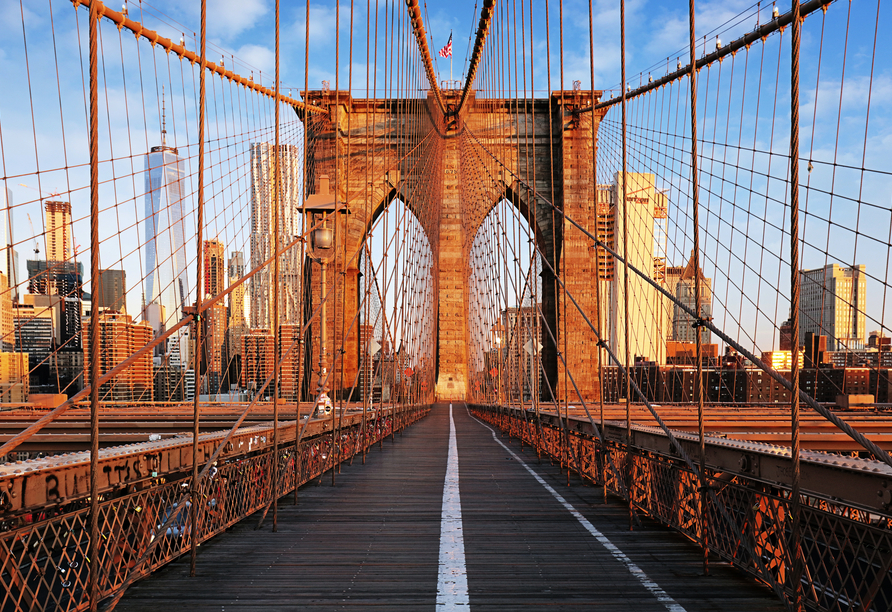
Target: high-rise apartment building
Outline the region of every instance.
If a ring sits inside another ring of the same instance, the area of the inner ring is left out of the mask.
[[[615,190],[613,185],[598,185],[596,189],[596,228],[597,238],[612,249],[616,249],[616,213]],[[602,248],[596,248],[598,292],[599,301],[598,308],[598,315],[600,319],[599,328],[610,321],[609,315],[611,302],[610,290],[617,275],[616,269],[617,263],[613,255]],[[611,335],[608,331],[605,335],[605,339],[610,339]]]
[[[181,368],[175,368],[166,363],[157,357],[153,363],[154,402],[180,402],[184,401],[185,393],[185,386],[184,373]]]
[[[252,329],[242,337],[242,367],[241,382],[242,386],[252,392],[258,391],[264,384],[272,372],[274,357],[274,338],[272,333],[263,329]],[[264,391],[264,395],[272,395],[272,390],[268,388]]]
[[[223,243],[215,239],[204,241],[203,249],[204,279],[204,293],[202,297],[215,296],[222,292],[225,288],[225,251]]]
[[[359,387],[360,391],[357,395],[357,399],[361,399],[365,400],[370,398],[373,386],[374,368],[374,355],[380,346],[375,339],[375,326],[372,324],[363,323],[359,325]]]
[[[44,378],[41,374],[46,373],[46,382],[50,380],[49,371],[50,357],[56,344],[57,313],[52,307],[40,306],[35,306],[32,296],[26,295],[25,298],[32,298],[14,309],[15,345],[17,350],[29,354],[29,369],[32,373],[32,377]],[[36,384],[41,384],[44,380],[35,380]]]
[[[246,283],[242,283],[231,290],[229,294],[228,311],[228,324],[225,343],[226,347],[224,354],[225,364],[221,366],[224,378],[224,386],[227,390],[230,385],[238,386],[241,375],[242,338],[248,330],[245,312]],[[243,252],[233,250],[228,263],[228,275],[230,288],[245,275],[245,265]]]
[[[0,403],[22,403],[28,400],[29,389],[29,357],[27,353],[9,352],[1,352],[0,357]]]
[[[278,216],[279,246],[283,247],[301,234],[302,228],[300,216],[301,197],[300,182],[300,148],[292,145],[282,146],[279,158],[281,197],[276,198],[275,155],[275,146],[268,143],[253,143],[251,147],[251,268],[256,268],[272,257],[274,207],[278,199],[279,212]],[[298,323],[302,320],[299,311],[300,301],[300,248],[298,244],[279,256],[279,323]],[[272,266],[267,265],[250,280],[250,325],[252,329],[272,329],[271,317],[273,293]]]
[[[220,387],[224,365],[222,350],[226,336],[227,311],[224,305],[213,305],[205,311],[202,317],[202,321],[204,328],[202,336],[202,343],[205,350],[204,363],[206,378],[205,389],[210,393],[218,393]]]
[[[612,185],[598,185],[596,190],[597,204],[597,223],[596,230],[598,239],[612,248],[616,245],[615,235],[616,225],[615,214],[616,216],[615,190]],[[602,248],[597,249],[598,279],[602,281],[612,281],[615,276],[616,261],[613,255]]]
[[[300,388],[299,384],[302,361],[302,345],[299,341],[301,328],[300,324],[284,324],[280,326],[279,347],[279,354],[280,358],[279,369],[280,374],[279,381],[280,388],[278,396],[291,401],[300,401]]]
[[[83,367],[80,332],[76,338],[69,338],[65,341],[63,326],[67,313],[66,309],[71,303],[57,295],[24,294],[23,303],[13,306],[13,321],[15,350],[29,354],[30,387],[34,393],[72,393],[81,389],[83,382]],[[76,339],[76,347],[71,347]]]
[[[153,337],[153,330],[146,320],[135,324],[128,314],[106,311],[99,314],[99,375],[102,376],[137,351],[150,343]],[[153,398],[153,378],[152,355],[147,351],[130,366],[111,380],[101,385],[99,392],[101,401],[122,402],[151,402]],[[90,357],[90,323],[86,322],[84,333],[84,361],[87,372],[91,366]]]
[[[508,375],[502,381],[505,393],[513,399],[529,401],[537,391],[541,393],[543,389],[541,367],[537,365],[537,358],[541,360],[541,348],[542,326],[538,321],[538,308],[532,305],[521,307],[509,307],[502,312],[501,323],[506,337],[499,343],[505,351],[505,370]]]
[[[92,307],[102,310],[110,310],[118,312],[126,312],[126,304],[125,300],[126,292],[126,272],[123,270],[99,270],[99,290],[94,293],[91,297],[92,301]]]
[[[806,333],[810,332],[818,336],[827,336],[827,351],[838,351],[864,348],[866,340],[866,267],[862,265],[844,267],[834,263],[818,269],[800,271],[801,288],[799,339],[800,345],[804,343]]]
[[[241,325],[246,323],[245,310],[245,299],[246,289],[245,282],[231,290],[229,297],[229,319],[230,327]],[[230,286],[239,281],[245,274],[245,266],[243,252],[235,251],[231,253],[228,268],[229,282]]]

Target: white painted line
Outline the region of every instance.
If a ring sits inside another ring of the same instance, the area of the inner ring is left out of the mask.
[[[462,527],[461,505],[459,487],[459,469],[456,436],[451,403],[449,415],[450,428],[446,475],[444,481],[441,521],[441,532],[439,554],[439,568],[436,610],[470,610],[467,576]]]
[[[518,456],[512,450],[499,440],[494,430],[483,422],[478,420],[479,423],[491,431],[493,439],[500,445],[521,465],[566,509],[572,514],[585,529],[609,551],[615,559],[624,565],[631,574],[671,612],[686,612],[685,608],[679,604],[670,596],[654,581],[650,578],[624,553],[605,536]]]

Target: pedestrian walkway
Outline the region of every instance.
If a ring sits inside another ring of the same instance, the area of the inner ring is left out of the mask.
[[[116,609],[132,611],[168,609],[187,610],[463,610],[736,611],[783,610],[773,594],[725,564],[713,563],[710,577],[702,577],[701,551],[681,535],[647,521],[630,533],[626,506],[612,498],[605,504],[600,488],[585,485],[574,477],[568,487],[566,474],[546,460],[538,462],[534,451],[504,437],[470,416],[462,403],[455,406],[437,405],[428,417],[370,451],[365,465],[344,466],[332,487],[330,473],[300,490],[300,505],[292,506],[290,496],[280,502],[278,533],[271,532],[269,518],[263,528],[255,531],[256,519],[249,519],[199,549],[196,578],[188,577],[188,558],[181,559],[132,587]]]

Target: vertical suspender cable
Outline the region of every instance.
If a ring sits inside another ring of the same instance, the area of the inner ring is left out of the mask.
[[[630,404],[631,400],[631,371],[629,339],[629,304],[628,243],[628,218],[626,197],[627,183],[627,98],[625,59],[625,33],[624,0],[620,0],[621,54],[621,109],[622,113],[621,144],[622,148],[621,169],[622,178],[621,183],[621,197],[623,233],[623,271],[624,293],[623,305],[624,311],[624,342],[626,378],[625,382],[626,410],[627,477],[631,478],[630,460],[631,430]],[[631,531],[633,520],[633,503],[631,493],[631,482],[629,482],[629,523]]]
[[[90,532],[88,561],[90,565],[89,579],[90,607],[91,612],[97,611],[99,592],[98,584],[99,580],[98,554],[99,544],[98,462],[99,446],[99,391],[98,387],[99,371],[99,320],[97,308],[91,308],[89,341],[90,357],[90,408],[91,412],[90,493]],[[90,173],[90,221],[91,229],[90,238],[91,290],[98,296],[99,284],[99,228],[98,131],[98,61],[97,56],[98,34],[98,3],[94,1],[90,3],[89,16],[89,155]]]
[[[340,104],[339,91],[339,64],[340,0],[336,0],[335,39],[335,96],[334,119],[334,190],[335,210],[334,217],[335,255],[333,259],[332,283],[333,287],[332,294],[333,302],[332,341],[336,346],[336,338],[334,334],[337,328],[336,323],[338,314],[337,309],[337,271],[338,265],[336,251],[336,246],[338,242],[340,225],[337,218],[337,200],[339,191],[340,159],[339,108]],[[331,447],[329,451],[329,458],[331,462],[331,483],[335,486],[336,474],[336,457],[337,441],[336,422],[337,410],[332,409],[331,418]],[[322,263],[322,290],[320,294],[324,304],[329,300],[325,291],[325,264]],[[322,338],[325,338],[329,320],[323,315],[321,322]],[[332,358],[330,371],[334,371],[336,358]],[[326,372],[326,379],[335,377]],[[326,312],[323,306],[322,313]]]
[[[298,347],[300,351],[298,386],[298,398],[296,414],[294,456],[295,482],[293,504],[297,505],[299,497],[300,474],[302,467],[300,449],[300,436],[297,431],[302,431],[300,425],[301,417],[300,402],[303,397],[303,387],[302,383],[308,344],[305,341],[305,334],[300,335]],[[306,223],[306,200],[308,193],[308,165],[307,160],[310,113],[304,111],[303,118],[303,166],[301,190],[301,217],[302,223]],[[307,294],[305,285],[308,278],[305,268],[307,264],[306,257],[306,240],[301,240],[300,271],[301,285],[298,311],[299,320],[303,325]],[[304,102],[308,99],[309,35],[310,1],[306,0],[305,29],[305,56],[304,71],[305,75]],[[315,408],[311,405],[307,420],[311,417]],[[302,236],[306,228],[302,226]]]
[[[365,465],[367,445],[367,417],[369,405],[369,397],[372,389],[371,372],[371,357],[369,350],[371,335],[367,333],[366,343],[362,344],[362,327],[360,327],[359,337],[360,343],[360,363],[363,370],[364,381],[362,391],[362,399],[363,403],[360,435],[362,458],[362,463]],[[371,21],[370,17],[371,3],[367,0],[367,16],[369,16],[366,27],[367,36],[366,43],[366,99],[370,99],[369,93],[370,65],[370,31]],[[368,208],[371,198],[370,175],[369,164],[365,164],[365,185],[366,195],[364,203],[366,216],[369,217]],[[365,113],[365,125],[364,136],[366,157],[369,158],[370,143],[369,112]],[[364,325],[369,326],[369,308],[368,289],[361,298],[364,305]],[[359,259],[365,267],[365,288],[369,287],[369,259],[367,255]],[[367,235],[364,240],[368,241]]]
[[[555,323],[556,327],[554,345],[555,355],[557,364],[561,362],[560,338],[561,338],[560,326],[564,319],[560,309],[564,306],[565,300],[560,300],[560,276],[563,265],[558,266],[558,262],[564,257],[563,241],[559,248],[557,241],[557,225],[559,221],[554,209],[552,209],[552,250],[557,268],[553,272]],[[553,111],[551,83],[551,66],[549,2],[545,0],[546,32],[546,63],[548,111],[549,139],[548,147],[549,151],[549,171],[550,201],[555,203],[554,134]],[[560,369],[555,378],[556,393],[554,397],[555,411],[560,419]],[[569,385],[565,364],[564,366],[564,401],[566,397],[566,391]],[[567,228],[562,217],[559,222],[562,224],[561,241]],[[566,327],[564,327],[563,339],[566,339]]]
[[[275,196],[272,220],[273,228],[273,238],[272,253],[276,254],[273,260],[273,309],[271,325],[273,329],[273,353],[274,357],[273,372],[273,443],[271,493],[271,501],[273,514],[272,523],[272,531],[277,532],[277,500],[279,468],[278,448],[279,440],[278,420],[281,347],[281,326],[279,322],[280,261],[278,254],[280,229],[279,212],[283,201],[281,195],[282,186],[281,173],[280,112],[279,92],[280,86],[280,0],[275,1],[275,85],[274,112],[275,132],[274,155],[274,190]],[[299,419],[295,425],[295,433],[299,425]]]
[[[349,397],[344,395],[346,342],[346,335],[350,331],[346,329],[347,309],[346,303],[348,291],[348,282],[353,282],[352,278],[348,281],[347,270],[348,263],[346,231],[345,223],[345,238],[342,242],[342,255],[344,262],[344,269],[341,276],[343,280],[341,302],[341,347],[339,351],[340,355],[340,388],[343,404],[337,423],[338,437],[342,438],[343,420],[347,402],[351,401],[355,386],[355,381],[352,385]],[[354,0],[351,0],[350,13],[350,28],[348,70],[348,96],[352,96],[354,7]],[[345,206],[349,206],[350,165],[349,163],[351,147],[350,129],[352,113],[347,113],[347,156],[348,162],[346,167],[345,186]],[[338,472],[341,468],[341,454],[339,445],[338,450]]]
[[[528,192],[530,226],[533,240],[537,237],[539,224],[537,214],[539,199],[538,192],[535,188],[536,182],[536,142],[535,138],[536,130],[535,103],[534,39],[533,4],[530,0],[529,7],[530,39],[530,108],[532,139],[531,146],[532,152],[531,159],[532,171],[530,184],[535,187]],[[535,373],[533,379],[534,408],[536,420],[536,440],[537,460],[541,463],[542,439],[542,427],[540,409],[541,392],[540,385],[542,378],[540,371],[544,372],[544,367],[542,362],[541,343],[542,333],[541,328],[542,322],[537,310],[543,298],[542,293],[544,287],[540,288],[536,280],[532,311],[534,318]],[[531,243],[531,266],[536,257],[537,245]],[[542,269],[540,269],[538,278],[541,278]]]
[[[793,13],[791,43],[791,134],[790,157],[790,206],[791,224],[790,228],[791,268],[791,341],[792,357],[791,374],[792,378],[791,403],[791,414],[792,452],[793,471],[791,493],[791,534],[790,549],[792,564],[793,609],[797,612],[802,611],[802,592],[801,577],[803,569],[803,562],[800,547],[800,524],[801,518],[800,495],[799,382],[799,312],[800,290],[799,257],[799,68],[801,28],[800,0],[793,0]]]
[[[198,472],[199,396],[201,381],[200,367],[201,347],[201,316],[199,309],[202,301],[203,219],[204,197],[204,157],[206,85],[206,0],[201,0],[200,46],[198,140],[197,233],[196,239],[197,251],[197,277],[193,345],[195,351],[193,358],[194,380],[192,460],[191,503],[190,513],[191,523],[190,576],[195,577],[197,546],[199,536],[197,528],[200,499],[198,488]]]
[[[597,164],[596,132],[595,125],[596,117],[594,112],[591,117],[592,161],[592,178],[594,193],[594,217],[596,232],[598,225],[598,209]],[[596,245],[595,254],[595,290],[597,325],[599,338],[603,331],[601,306],[600,249]],[[603,369],[603,346],[599,340],[598,347],[598,379],[601,387],[599,391],[600,425],[602,432],[604,428]],[[590,76],[591,80],[590,84],[594,103],[594,50],[593,27],[593,11],[592,0],[589,0]],[[605,469],[606,461],[602,460],[600,464],[600,476],[602,481],[604,498],[606,503],[607,492],[606,473]],[[606,448],[602,448],[602,452],[606,454]]]
[[[704,573],[708,576],[708,515],[706,509],[706,490],[707,484],[705,470],[704,409],[701,321],[703,315],[702,306],[702,291],[700,262],[699,219],[698,146],[697,137],[697,82],[695,28],[695,0],[689,0],[690,87],[691,111],[691,184],[693,220],[695,310],[697,318],[694,323],[695,333],[697,371],[695,390],[698,406],[699,465],[700,471],[699,494],[699,510]]]
[[[567,467],[567,484],[570,485],[570,457],[569,444],[570,444],[568,423],[569,417],[569,407],[570,379],[569,367],[565,364],[564,417],[562,426],[564,446],[564,457]],[[563,23],[563,7],[562,0],[559,0],[559,40],[560,74],[560,93],[561,126],[564,120],[563,115],[566,109],[564,94],[564,90]],[[566,298],[564,302],[563,317],[564,356],[568,355],[568,335]],[[566,232],[561,232],[562,256],[566,263]],[[562,185],[562,205],[566,211],[566,196]],[[561,147],[564,151],[563,138],[563,127],[561,136],[562,142]],[[563,179],[563,159],[561,177]],[[563,289],[567,295],[566,284]],[[568,275],[564,275],[565,283]],[[579,401],[583,399],[578,396]]]

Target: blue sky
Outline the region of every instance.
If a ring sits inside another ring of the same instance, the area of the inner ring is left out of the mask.
[[[886,296],[887,229],[892,177],[892,67],[887,50],[873,51],[877,3],[858,0],[832,4],[825,22],[816,14],[804,26],[801,112],[804,150],[815,163],[808,203],[815,215],[807,229],[803,265],[818,266],[831,261],[866,263],[875,275],[868,293],[877,299],[868,309],[879,322],[892,320],[892,295]],[[20,186],[21,182],[48,192],[67,192],[75,211],[75,242],[86,242],[86,162],[84,66],[86,35],[83,7],[76,12],[68,0],[0,0],[0,78],[5,85],[0,107],[5,184],[18,204],[14,224],[21,261],[30,255],[28,212],[39,234],[42,220],[36,191]],[[121,204],[107,210],[103,262],[126,262],[138,276],[138,235],[134,229],[143,204],[132,194],[141,192],[142,153],[160,140],[160,83],[168,82],[168,137],[185,149],[195,141],[195,69],[140,46],[107,24],[103,26],[101,78],[109,82],[101,102],[114,110],[101,121],[103,156],[117,159],[103,167],[104,177],[113,173],[119,179],[103,186],[106,200]],[[365,0],[336,7],[335,2],[311,2],[309,88],[318,90],[323,80],[349,88],[351,17],[353,25],[352,89],[355,97],[365,96],[367,31],[375,28],[375,3]],[[274,6],[272,0],[209,0],[209,58],[271,87],[274,70]],[[626,3],[628,80],[633,86],[664,73],[687,59],[687,3],[634,0]],[[480,0],[421,3],[434,54],[453,33],[454,79],[462,79],[479,18]],[[717,0],[697,3],[698,47],[713,50],[717,34],[725,44],[770,18],[772,4]],[[785,123],[789,112],[787,55],[767,50],[781,38],[775,35],[766,46],[765,59],[781,64],[765,69],[766,82],[778,78],[777,99],[759,108],[760,127],[746,145],[781,156],[788,146]],[[593,1],[595,88],[616,92],[619,81],[619,15],[617,2]],[[521,46],[527,54],[531,29],[537,96],[544,96],[547,81],[546,50],[551,49],[551,89],[560,89],[560,2],[549,2],[551,46],[546,45],[544,1],[537,0]],[[589,2],[563,0],[563,61],[565,89],[578,79],[589,88]],[[189,49],[197,49],[198,2],[127,2],[131,17],[175,40],[183,36]],[[295,91],[304,87],[305,3],[282,2],[282,87]],[[246,241],[245,211],[222,213],[216,229],[231,245]],[[868,202],[871,206],[835,205],[831,226],[821,222],[822,190]],[[785,197],[780,180],[765,185],[767,215],[783,224]],[[386,18],[405,11],[404,2],[377,2],[379,58],[382,62]],[[785,247],[779,232],[768,233],[760,246],[762,255],[783,256]],[[210,206],[243,196],[245,185],[229,180],[229,193],[218,193]],[[879,41],[892,29],[889,8],[880,6]],[[717,255],[706,267],[716,277],[733,274]],[[704,134],[726,127],[714,110],[706,119]],[[750,127],[755,109],[748,101],[736,126]],[[220,117],[221,133],[242,133],[233,118]],[[780,298],[768,317],[777,323],[787,317]],[[261,129],[271,113],[267,108],[252,110]],[[448,79],[449,63],[435,56],[440,79]],[[785,272],[776,268],[767,282],[782,285]],[[685,257],[688,246],[682,239],[676,246],[676,260]],[[775,161],[770,176],[783,178],[786,168]],[[212,156],[221,168],[227,150],[223,145]],[[336,23],[340,24],[339,64],[335,64]],[[712,249],[718,251],[725,236],[716,229]],[[773,118],[779,125],[773,134],[763,132]],[[753,168],[767,167],[767,157],[752,161]],[[868,92],[871,96],[870,119],[865,139]],[[293,117],[286,118],[294,135],[300,129]],[[715,76],[701,75],[701,92]],[[823,50],[817,63],[823,25]],[[379,65],[379,88],[385,68]],[[712,223],[723,214],[716,208]],[[707,146],[706,155],[719,155]]]

